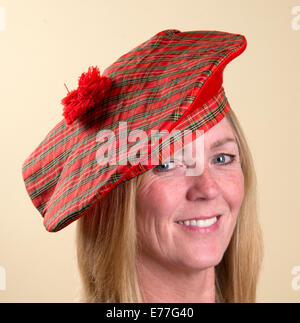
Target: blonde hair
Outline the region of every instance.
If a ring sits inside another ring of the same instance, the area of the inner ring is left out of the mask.
[[[77,259],[82,282],[82,291],[81,302],[142,302],[140,287],[136,267],[137,240],[136,223],[136,197],[138,188],[147,172],[118,185],[98,203],[94,206],[90,212],[78,220],[77,227]],[[215,286],[216,302],[255,302],[256,296],[256,289],[263,253],[262,234],[257,215],[256,176],[251,153],[239,122],[231,108],[226,116],[234,131],[239,147],[241,165],[244,176],[244,198],[239,213],[236,226],[233,235],[221,261],[215,268]]]

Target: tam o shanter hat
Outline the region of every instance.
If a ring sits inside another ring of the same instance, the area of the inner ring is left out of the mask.
[[[64,119],[57,124],[22,164],[22,174],[26,189],[34,205],[43,217],[43,223],[48,232],[57,232],[85,214],[117,185],[147,171],[156,165],[151,164],[150,158],[155,156],[162,160],[165,137],[149,150],[144,150],[139,162],[135,162],[136,152],[134,144],[127,142],[126,136],[135,131],[142,131],[148,135],[144,142],[149,144],[152,131],[197,130],[205,132],[222,120],[230,108],[222,85],[224,67],[245,50],[247,42],[243,35],[229,33],[218,31],[193,31],[183,32],[173,29],[160,32],[122,56],[101,74],[97,67],[91,67],[79,77],[77,89],[70,91],[62,101]],[[101,163],[99,157],[105,143],[110,148],[108,153],[117,157],[117,163]],[[106,132],[106,142],[99,139]],[[121,123],[127,127],[121,128]]]

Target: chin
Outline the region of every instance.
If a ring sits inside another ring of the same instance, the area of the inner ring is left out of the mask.
[[[216,250],[214,247],[214,250],[211,250],[199,251],[197,257],[193,256],[189,257],[189,261],[187,258],[184,262],[185,262],[185,266],[194,269],[206,269],[208,268],[217,266],[221,261],[223,257],[224,251],[225,250]]]
[[[201,270],[202,269],[213,267],[217,266],[221,261],[223,257],[223,254],[218,256],[216,255],[208,255],[205,257],[201,257],[201,260],[199,262]]]

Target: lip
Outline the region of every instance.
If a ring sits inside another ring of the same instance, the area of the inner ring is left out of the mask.
[[[184,223],[184,221],[199,220],[204,220],[211,219],[215,217],[217,217],[217,221],[219,216],[220,218],[221,214],[214,214],[216,215],[208,216],[203,216],[191,217],[182,219],[178,219],[173,222],[183,221]]]

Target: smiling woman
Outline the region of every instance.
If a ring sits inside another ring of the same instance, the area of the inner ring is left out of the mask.
[[[102,204],[97,204],[89,216],[83,217],[79,220],[77,234],[79,267],[83,281],[83,301],[96,302],[255,302],[256,288],[263,252],[261,231],[257,215],[256,202],[256,176],[251,154],[241,127],[233,111],[231,109],[224,119],[204,135],[205,150],[204,169],[200,176],[184,176],[184,164],[176,165],[167,170],[159,165],[145,173],[120,185],[102,200]],[[235,138],[235,141],[227,141],[217,147],[215,143],[227,137]],[[236,157],[226,159],[218,158],[232,155]]]
[[[262,251],[261,235],[256,212],[256,178],[250,151],[238,121],[230,107],[223,86],[223,72],[227,64],[246,49],[246,39],[242,35],[216,31],[182,31],[171,29],[160,32],[122,56],[101,74],[97,67],[91,67],[79,77],[77,89],[70,91],[62,101],[64,119],[56,125],[23,164],[22,173],[27,191],[33,203],[43,217],[43,223],[48,232],[57,232],[78,219],[77,243],[78,262],[83,284],[83,302],[229,302],[254,301]],[[137,158],[135,143],[127,145],[128,130],[129,134],[143,132],[143,152]],[[105,143],[109,162],[117,149],[118,163],[101,163],[98,156]],[[106,143],[99,140],[98,135],[103,132],[117,139],[113,144],[109,137]],[[183,150],[189,152],[194,145],[197,149],[196,156],[185,154],[183,161],[179,161]],[[152,133],[164,133],[160,141],[152,146]],[[183,136],[184,144],[178,142],[179,134],[192,134],[192,136]],[[195,161],[196,167],[189,167],[191,161]],[[169,133],[174,141],[168,143]],[[127,127],[118,127],[121,122]]]

